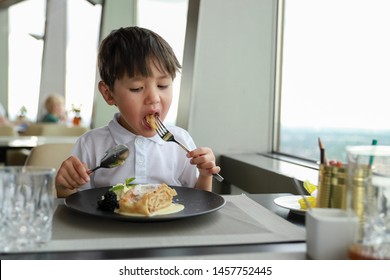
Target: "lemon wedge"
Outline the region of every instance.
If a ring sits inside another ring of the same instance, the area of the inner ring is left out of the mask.
[[[308,197],[306,197],[306,199],[310,205],[311,208],[315,208],[316,206],[316,197],[310,196]],[[302,198],[298,200],[298,202],[300,206],[300,208],[306,210],[308,208],[304,199]]]
[[[309,194],[312,194],[317,188],[317,186],[311,183],[307,180],[305,181],[304,181],[303,185],[306,190]]]

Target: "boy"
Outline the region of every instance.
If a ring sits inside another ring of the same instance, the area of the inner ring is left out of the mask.
[[[192,187],[208,191],[212,191],[212,174],[220,172],[220,167],[215,165],[215,157],[211,149],[206,147],[197,148],[188,132],[176,126],[167,126],[177,139],[188,147],[192,151],[186,154],[179,145],[171,142],[165,142],[159,137],[146,120],[147,115],[157,115],[164,121],[172,101],[172,83],[181,66],[168,43],[154,32],[140,27],[127,27],[112,31],[102,42],[99,50],[98,65],[101,80],[98,85],[99,90],[107,104],[116,106],[119,111],[107,126],[92,130],[80,137],[75,146],[72,156],[63,162],[56,176],[57,197],[65,197],[81,189],[109,186],[124,182],[127,178],[136,177],[135,183],[165,183],[172,186],[181,186]],[[100,169],[89,176],[87,172],[99,164],[106,150],[118,144],[126,145],[130,151],[130,155],[122,166],[110,169]]]

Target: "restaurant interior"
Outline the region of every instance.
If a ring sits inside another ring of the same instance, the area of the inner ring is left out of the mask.
[[[276,161],[267,155],[273,150],[274,102],[275,55],[276,41],[277,5],[272,1],[249,2],[245,5],[237,8],[233,0],[229,5],[196,1],[188,1],[188,15],[183,56],[180,95],[177,108],[176,124],[186,129],[192,135],[198,146],[211,146],[220,164],[224,165],[222,172],[225,177],[225,181],[246,191],[256,193],[281,192],[297,193],[288,178],[293,172],[299,179],[316,181],[316,175],[312,168],[299,165]],[[101,37],[105,36],[113,29],[119,26],[127,26],[135,23],[134,10],[137,1],[105,1],[102,10]],[[48,69],[43,69],[41,83],[48,83],[40,86],[39,104],[43,103],[46,96],[53,92],[65,92],[64,77],[58,73],[64,73],[63,63],[42,62]],[[91,120],[87,125],[91,128],[103,126],[112,118],[115,108],[106,105],[99,92],[95,92],[92,103],[93,109]],[[57,45],[64,41],[62,33],[56,32],[64,26],[56,26],[59,17],[56,13],[52,34],[50,27],[46,27],[47,37],[47,56],[59,61],[60,50],[66,52]],[[67,1],[53,1],[53,5],[47,7],[53,9],[53,13],[63,10]],[[2,77],[5,81],[0,83],[2,92],[7,92],[7,69],[3,63]],[[213,189],[217,192],[229,192],[229,185],[221,186],[217,181]],[[2,12],[11,3],[24,1],[2,1]],[[1,104],[8,104],[7,95],[1,94]],[[229,154],[240,154],[245,158],[230,158]],[[225,34],[216,41],[215,34]],[[97,1],[87,1],[97,5],[102,5]],[[50,53],[50,45],[57,51]],[[217,72],[221,79],[213,78]],[[7,58],[3,51],[2,60]],[[240,172],[230,172],[240,168]],[[239,17],[240,21],[230,20]],[[245,116],[249,111],[251,116]],[[227,66],[234,64],[233,68]],[[50,25],[50,20],[45,23]]]
[[[281,33],[284,1],[262,0],[199,0],[179,1],[170,0],[170,4],[186,3],[184,42],[177,106],[171,122],[187,130],[199,147],[205,146],[212,147],[224,181],[213,180],[213,194],[223,198],[223,204],[203,211],[208,214],[187,219],[176,218],[158,223],[136,220],[137,230],[132,222],[124,223],[124,218],[102,219],[79,213],[78,198],[66,202],[66,208],[62,199],[54,215],[52,240],[44,246],[19,252],[0,253],[1,259],[107,259],[140,258],[249,259],[307,259],[305,227],[305,212],[275,203],[278,198],[301,195],[305,181],[317,186],[319,179],[320,148],[317,161],[294,157],[275,152],[279,140],[276,132],[280,125],[280,98],[279,93]],[[45,124],[38,121],[44,113],[43,105],[46,98],[54,92],[65,95],[67,86],[66,77],[67,31],[68,21],[83,22],[82,18],[70,17],[69,2],[81,1],[100,9],[97,37],[99,42],[114,29],[125,26],[140,25],[137,13],[141,0],[46,0],[45,5],[45,32],[39,40],[44,41],[39,88],[33,116],[20,116],[18,110],[8,114],[9,124],[0,126],[1,165],[51,166],[58,169],[62,161],[69,157],[73,145],[79,136],[92,129],[106,125],[117,110],[115,106],[108,106],[97,89],[99,78],[95,64],[92,68],[93,82],[89,84],[89,102],[82,105],[82,122],[76,123],[68,102],[69,122],[60,124]],[[31,0],[0,0],[1,43],[0,48],[0,100],[6,111],[11,112],[9,91],[8,48],[8,12],[11,7]],[[38,152],[39,146],[47,146],[48,151]],[[91,216],[98,216],[93,208]],[[75,96],[85,94],[77,91]],[[44,155],[56,153],[49,158]],[[166,236],[162,239],[157,232]],[[187,235],[194,238],[180,238]],[[77,227],[76,231],[70,221]]]

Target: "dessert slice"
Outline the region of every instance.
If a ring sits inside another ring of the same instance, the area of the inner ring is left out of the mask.
[[[176,191],[164,183],[160,185],[137,185],[128,191],[120,198],[119,203],[119,212],[126,213],[135,214],[139,214],[149,216],[153,215],[157,211],[166,208],[172,205],[172,201],[173,197],[177,195]]]

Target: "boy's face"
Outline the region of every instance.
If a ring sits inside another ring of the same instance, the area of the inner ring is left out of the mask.
[[[113,93],[105,86],[103,90],[99,84],[99,88],[103,96],[108,104],[117,106],[120,112],[119,123],[128,130],[137,135],[141,135],[145,137],[151,137],[156,134],[155,130],[150,127],[146,120],[146,116],[152,114],[157,114],[164,121],[172,101],[172,85],[173,81],[171,75],[160,72],[152,63],[152,74],[150,77],[136,76],[131,78],[126,75],[121,79],[117,79],[114,84]]]

